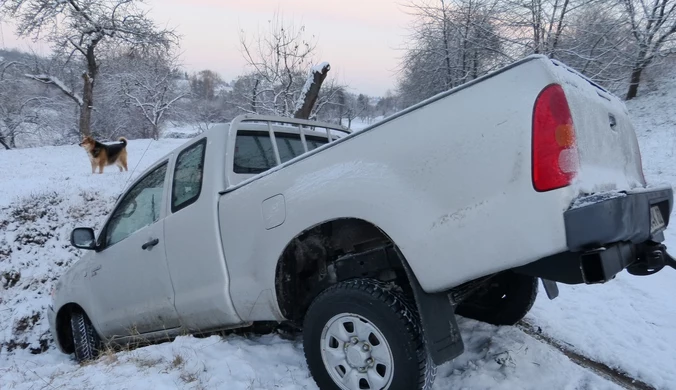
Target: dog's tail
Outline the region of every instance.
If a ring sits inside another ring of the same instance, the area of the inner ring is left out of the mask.
[[[124,145],[126,146],[128,141],[127,140],[125,137],[121,137],[117,140],[120,142]]]

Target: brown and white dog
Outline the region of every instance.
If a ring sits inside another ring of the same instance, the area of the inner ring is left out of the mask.
[[[92,174],[94,174],[97,166],[99,169],[99,174],[103,174],[103,167],[111,165],[117,165],[121,171],[127,171],[127,149],[126,151],[127,142],[126,138],[122,137],[118,138],[120,143],[108,145],[99,142],[87,135],[79,145],[87,151],[90,159],[92,170]]]

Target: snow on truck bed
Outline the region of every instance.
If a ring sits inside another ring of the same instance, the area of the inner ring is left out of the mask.
[[[0,389],[154,389],[175,388],[198,389],[317,389],[307,370],[301,340],[287,341],[273,335],[196,338],[184,335],[171,342],[103,356],[97,363],[80,366],[56,350],[49,339],[45,310],[50,300],[49,293],[56,277],[78,257],[80,252],[68,246],[68,235],[73,225],[92,225],[98,227],[132,174],[118,172],[116,167],[108,167],[103,175],[91,175],[86,153],[77,146],[62,146],[0,152],[0,331]],[[676,272],[666,268],[655,276],[640,278],[623,273],[614,280],[602,286],[560,286],[561,295],[550,302],[542,290],[526,320],[545,335],[572,350],[660,389],[676,389],[676,351],[676,306],[669,303],[676,292]],[[517,327],[497,327],[459,318],[466,352],[454,361],[439,368],[435,389],[621,389],[618,385],[574,363],[557,349],[534,338]],[[676,184],[676,137],[671,128],[674,122],[670,100],[656,93],[631,102],[630,109],[635,121],[643,154],[644,170],[649,181]],[[129,142],[129,167],[135,177],[148,165],[186,140],[164,139],[159,141],[137,140]],[[676,225],[667,232],[667,244],[676,250],[676,229]]]

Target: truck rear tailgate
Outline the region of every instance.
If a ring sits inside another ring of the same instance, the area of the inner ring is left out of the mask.
[[[579,171],[573,185],[583,193],[618,190],[627,190],[646,185],[643,176],[641,158],[636,135],[627,110],[622,101],[573,70],[556,61],[552,61],[552,68],[566,95],[572,116],[577,142],[579,161]]]

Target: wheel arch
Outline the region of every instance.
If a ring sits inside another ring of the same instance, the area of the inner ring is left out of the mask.
[[[61,307],[57,312],[55,322],[56,335],[58,339],[57,341],[65,353],[74,353],[74,346],[70,318],[72,313],[77,311],[83,313],[88,316],[82,306],[74,302],[69,302]]]
[[[455,317],[455,306],[451,304],[447,292],[427,293],[423,290],[417,277],[405,256],[388,233],[372,222],[359,218],[339,218],[320,223],[302,231],[289,242],[278,259],[275,272],[275,288],[278,307],[284,317],[299,326],[312,301],[323,291],[333,285],[350,278],[372,278],[386,283],[393,282],[405,294],[409,296],[419,312],[424,329],[424,335],[432,358],[435,364],[442,364],[453,359],[462,353],[464,346]],[[340,272],[335,272],[344,264],[347,269],[347,277],[343,277]],[[330,265],[334,266],[332,275]]]
[[[408,266],[407,261],[398,249],[393,239],[380,226],[364,218],[352,217],[343,217],[326,220],[304,229],[293,237],[285,246],[277,260],[275,271],[275,294],[279,309],[284,317],[293,321],[301,320],[311,301],[318,293],[341,280],[334,275],[329,275],[331,266],[338,260],[345,259],[353,255],[377,250],[381,248],[391,248],[389,258],[393,264],[394,274],[378,279],[395,280],[404,289],[410,289],[409,275],[405,270]],[[321,283],[317,278],[330,278]],[[297,287],[305,287],[305,291],[298,291]],[[370,270],[375,272],[384,270]],[[300,299],[303,303],[298,305]]]

